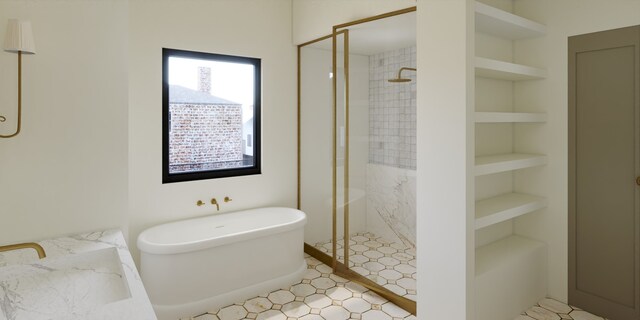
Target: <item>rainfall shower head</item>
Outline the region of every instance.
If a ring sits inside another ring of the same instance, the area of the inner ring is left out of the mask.
[[[415,68],[403,67],[399,69],[397,78],[392,79],[388,79],[388,82],[395,83],[401,83],[413,81],[411,79],[407,78],[402,78],[402,76],[401,75],[403,70],[417,71],[417,69]]]
[[[413,80],[406,78],[397,78],[393,79],[388,79],[388,82],[393,83],[397,83],[410,82]]]

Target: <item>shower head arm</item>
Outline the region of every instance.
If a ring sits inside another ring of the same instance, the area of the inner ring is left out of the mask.
[[[398,72],[398,77],[396,78],[401,79],[401,77],[402,79],[401,74],[403,70],[418,71],[417,70],[416,68],[405,67],[401,67],[403,68],[400,68]]]

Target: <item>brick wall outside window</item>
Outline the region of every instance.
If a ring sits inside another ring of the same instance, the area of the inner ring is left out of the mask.
[[[237,167],[243,161],[242,111],[241,104],[189,104],[171,103],[169,107],[171,116],[169,164],[171,172],[181,172],[197,170],[206,170],[231,167]]]

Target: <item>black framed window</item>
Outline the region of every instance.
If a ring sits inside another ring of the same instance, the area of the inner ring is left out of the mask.
[[[260,159],[261,59],[163,48],[163,172],[163,183],[197,180],[257,174],[261,174]]]

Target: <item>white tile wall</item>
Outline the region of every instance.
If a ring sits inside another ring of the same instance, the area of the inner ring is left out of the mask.
[[[396,78],[398,70],[402,67],[416,67],[416,46],[411,47],[370,55],[370,87],[369,93],[370,111],[369,132],[370,138],[369,163],[379,164],[401,168],[416,169],[416,71],[403,71],[403,78],[411,78],[412,82],[400,83],[389,83],[388,79]]]

